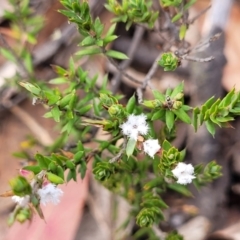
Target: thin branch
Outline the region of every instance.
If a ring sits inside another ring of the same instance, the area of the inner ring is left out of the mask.
[[[127,139],[128,138],[124,137],[124,141],[122,147],[117,155],[113,157],[113,158],[109,160],[109,163],[113,163],[119,160],[125,151],[126,149],[127,143]]]
[[[199,12],[196,16],[191,19],[190,18],[187,22],[187,24],[192,24],[200,17],[208,11],[211,7],[211,5],[208,6],[208,7]]]
[[[107,58],[112,65],[120,72],[130,80],[138,84],[142,84],[142,82],[136,79],[123,71],[119,65],[114,61],[114,59],[106,55],[106,49],[104,48],[102,48],[102,52]]]
[[[130,46],[127,52],[129,59],[126,60],[120,63],[119,68],[122,70],[120,71],[119,71],[113,79],[112,81],[112,85],[111,90],[113,94],[117,91],[121,82],[121,77],[122,79],[123,72],[132,62],[134,56],[138,48],[140,42],[144,33],[144,28],[140,26],[137,26],[135,32],[134,31],[134,36]]]
[[[122,75],[123,75],[133,82],[138,84],[142,84],[142,82],[136,79],[122,70],[118,64],[110,57],[107,56],[107,57],[109,61],[118,71],[122,73]]]

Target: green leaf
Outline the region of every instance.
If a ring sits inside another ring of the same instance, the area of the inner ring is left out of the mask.
[[[186,186],[175,183],[171,184],[168,184],[167,186],[168,188],[177,192],[187,197],[191,197],[193,196],[191,192],[188,190]]]
[[[76,180],[76,170],[75,169],[73,170],[69,170],[67,177],[67,182],[69,182],[72,178],[75,182]]]
[[[33,93],[33,94],[38,96],[40,94],[41,90],[39,87],[32,84],[28,82],[19,82],[19,84],[30,92]]]
[[[174,125],[174,113],[172,111],[168,110],[167,110],[165,115],[165,119],[168,130],[171,131]]]
[[[197,131],[199,124],[199,116],[198,118],[200,111],[200,109],[198,108],[194,108],[193,113],[193,124],[195,132]]]
[[[23,167],[23,169],[33,172],[35,174],[37,174],[42,170],[40,166],[27,166]]]
[[[170,96],[170,98],[174,98],[177,94],[183,92],[184,84],[182,81],[179,85],[174,88]]]
[[[123,53],[113,50],[110,50],[106,52],[106,55],[113,58],[124,60],[125,59],[129,59],[128,56]]]
[[[152,121],[159,120],[163,120],[164,116],[165,116],[165,112],[167,112],[163,109],[160,109],[160,110],[154,113],[151,119]]]
[[[50,162],[45,158],[44,157],[43,155],[37,153],[35,156],[36,161],[37,159],[38,165],[39,165],[41,169],[48,169],[48,166]]]
[[[209,120],[208,120],[205,122],[208,132],[214,137],[216,130],[215,131],[215,126],[213,122]]]
[[[33,73],[33,65],[32,58],[29,52],[26,52],[25,56],[24,57],[24,63],[26,68],[29,73]]]
[[[100,47],[104,47],[103,46],[104,43],[102,39],[97,39],[95,44]]]
[[[187,25],[186,24],[182,24],[179,31],[179,39],[182,40],[185,38],[186,33],[187,29]]]
[[[181,12],[177,14],[172,18],[171,22],[172,20],[172,24],[173,23],[177,21],[182,17],[183,13]]]
[[[127,143],[126,149],[126,153],[128,157],[128,158],[133,154],[137,141],[131,138],[130,138]]]
[[[74,119],[70,120],[63,126],[63,127],[61,131],[61,133],[67,132],[69,134],[73,128],[73,126],[76,120]]]
[[[172,147],[172,145],[166,140],[165,139],[162,145],[163,149],[166,151],[170,150]]]
[[[11,187],[14,194],[18,196],[22,197],[26,195],[30,195],[32,191],[32,189],[30,185],[26,179],[27,178],[21,177],[23,176],[19,176],[17,177],[16,177],[10,180],[9,183]]]
[[[67,160],[65,164],[66,164],[66,167],[72,170],[76,169],[75,168],[75,164],[70,160]]]
[[[0,48],[0,54],[8,60],[12,62],[15,62],[16,60],[14,56],[12,54],[10,50],[9,52],[9,50],[4,48]]]
[[[190,0],[184,7],[183,9],[184,11],[191,7],[194,3],[195,5],[195,2],[198,0]]]
[[[60,98],[60,96],[56,94],[55,94],[52,92],[50,92],[44,91],[44,94],[48,101],[47,102],[49,106],[53,105],[53,104],[57,103]]]
[[[93,105],[91,104],[89,104],[81,108],[78,112],[80,115],[84,115],[86,113],[90,110],[92,109]]]
[[[49,172],[46,173],[46,174],[49,181],[56,184],[63,184],[64,182],[64,180],[60,177],[59,176]]]
[[[78,163],[82,161],[85,154],[85,152],[81,150],[77,152],[74,156],[75,163]]]
[[[111,36],[112,36],[115,31],[116,27],[116,24],[112,24],[114,25],[111,25],[107,33],[105,38]]]
[[[82,180],[85,176],[87,168],[87,165],[85,161],[84,162],[83,161],[79,167],[79,170],[78,170],[81,176],[81,178]]]
[[[63,76],[67,73],[66,69],[63,68],[59,66],[51,64],[51,66],[54,72],[61,76]]]
[[[108,43],[109,43],[113,41],[119,37],[117,35],[113,35],[111,36],[107,36],[103,39],[103,43],[105,47]]]
[[[67,105],[68,105],[70,101],[75,94],[75,91],[72,92],[66,95],[61,99],[59,101],[59,105],[62,109],[63,108]]]
[[[82,56],[89,55],[99,54],[103,52],[102,51],[100,48],[87,48],[89,49],[84,49],[77,52],[76,51],[76,55]]]
[[[175,115],[181,120],[186,123],[191,124],[191,119],[185,111],[181,108],[177,110],[172,110]]]
[[[64,171],[62,167],[58,165],[57,167],[57,171],[55,172],[57,172],[57,176],[61,177],[60,178],[64,180]]]
[[[44,114],[43,117],[46,118],[52,118],[52,113],[50,112],[48,112]]]
[[[98,37],[100,37],[103,31],[104,27],[104,26],[101,22],[99,18],[97,17],[94,23],[94,29]]]
[[[81,45],[84,46],[90,46],[94,45],[96,40],[94,40],[96,39],[91,36],[88,36],[82,40]]]
[[[152,91],[155,98],[156,99],[160,100],[161,102],[165,102],[165,96],[163,94],[156,90],[154,90]]]
[[[235,89],[233,88],[222,100],[219,105],[219,107],[226,107],[230,105],[232,98],[233,97],[235,93]]]
[[[50,80],[49,83],[52,84],[63,84],[68,82],[66,78],[62,77],[58,77],[60,78],[55,78]]]
[[[131,114],[132,112],[133,114],[134,109],[136,106],[136,102],[135,93],[128,101],[127,105],[126,106],[126,111]]]
[[[59,106],[54,106],[51,110],[52,115],[53,119],[57,122],[60,122],[60,117],[61,113],[58,107]]]

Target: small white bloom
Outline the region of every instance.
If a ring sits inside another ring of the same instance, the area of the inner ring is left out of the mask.
[[[178,179],[177,183],[185,185],[192,182],[192,179],[197,178],[194,175],[194,169],[192,165],[190,164],[186,164],[182,162],[179,162],[177,166],[172,171],[173,175]]]
[[[46,203],[51,202],[56,205],[57,204],[61,201],[60,200],[59,198],[63,195],[63,191],[60,189],[56,187],[56,185],[49,183],[37,191],[37,192],[40,197],[40,202],[44,205],[46,205]]]
[[[119,126],[122,130],[123,134],[135,140],[137,140],[138,134],[145,135],[147,134],[149,129],[148,125],[146,121],[147,116],[143,114],[137,116],[132,114],[128,116],[128,121]]]
[[[150,139],[146,140],[144,143],[143,141],[143,146],[144,152],[148,154],[150,157],[154,158],[154,156],[161,148],[161,146],[159,144],[157,139]]]
[[[31,196],[27,195],[23,197],[20,197],[16,195],[14,195],[13,197],[12,195],[12,200],[16,203],[21,207],[26,207],[28,205],[30,198],[30,197]]]

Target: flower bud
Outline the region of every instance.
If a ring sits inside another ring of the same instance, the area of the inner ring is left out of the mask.
[[[152,108],[161,107],[162,105],[161,101],[157,99],[149,101],[145,101],[141,104],[147,107]]]
[[[178,66],[179,60],[173,53],[169,52],[170,53],[166,53],[162,54],[160,61],[157,63],[164,68],[164,71],[174,71]]]
[[[176,100],[181,100],[183,98],[184,94],[181,92],[177,94],[174,98]]]
[[[32,180],[34,176],[34,173],[30,171],[24,169],[20,169],[19,172],[20,175],[24,177],[28,180]]]
[[[111,106],[108,110],[109,114],[112,116],[119,116],[121,114],[122,110],[121,105],[117,104],[115,104]]]
[[[177,110],[178,109],[182,107],[182,102],[180,101],[175,101],[173,104],[173,108]]]
[[[112,105],[116,103],[113,99],[114,98],[109,97],[107,94],[101,93],[100,94],[100,100],[104,107],[107,108],[108,108]]]
[[[23,196],[31,194],[32,190],[31,186],[30,185],[26,179],[27,178],[21,177],[23,176],[19,176],[10,180],[10,185],[14,194],[20,196],[20,197]]]

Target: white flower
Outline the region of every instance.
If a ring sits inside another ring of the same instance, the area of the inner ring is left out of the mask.
[[[148,125],[146,121],[147,116],[143,114],[139,115],[136,116],[136,115],[131,114],[128,118],[127,122],[126,122],[119,126],[122,130],[123,134],[127,136],[132,139],[137,140],[138,134],[145,135],[147,134],[149,129]]]
[[[60,200],[59,198],[63,195],[63,191],[60,189],[56,187],[56,185],[49,183],[37,191],[37,192],[40,197],[40,202],[44,205],[46,205],[46,203],[51,202],[56,205],[57,204],[61,201]]]
[[[185,185],[192,182],[192,179],[197,178],[194,175],[194,169],[192,165],[190,164],[186,164],[182,162],[179,162],[177,166],[172,171],[173,175],[178,179],[177,183]]]
[[[143,141],[143,146],[144,152],[148,154],[150,157],[154,158],[154,155],[160,150],[161,146],[159,144],[157,139],[150,139],[146,140],[144,143]]]
[[[30,198],[30,197],[31,196],[27,195],[23,197],[20,197],[16,195],[14,195],[13,197],[12,195],[12,200],[16,203],[21,207],[26,207],[28,205]]]

